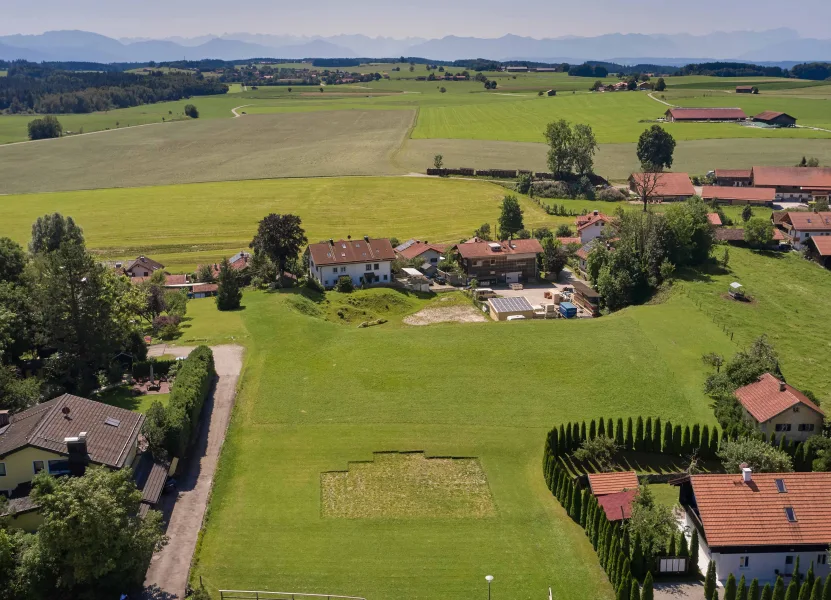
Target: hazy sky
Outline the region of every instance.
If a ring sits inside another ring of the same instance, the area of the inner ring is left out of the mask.
[[[699,0],[695,2],[676,0],[450,0],[235,0],[71,0],[40,0],[35,4],[18,0],[3,0],[0,4],[0,34],[35,33],[57,29],[80,29],[117,37],[165,37],[178,35],[188,37],[209,33],[242,32],[278,34],[332,35],[342,33],[361,33],[373,36],[433,38],[451,34],[463,36],[495,37],[508,33],[537,37],[584,36],[613,32],[634,33],[706,33],[714,31],[763,30],[775,27],[789,27],[797,30],[805,37],[831,38],[831,0],[799,0],[788,2],[768,0]]]

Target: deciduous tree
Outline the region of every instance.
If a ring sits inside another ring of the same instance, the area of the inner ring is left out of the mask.
[[[308,242],[305,232],[301,226],[301,219],[297,216],[289,214],[284,215],[272,213],[260,221],[257,233],[249,246],[267,256],[278,266],[278,278],[282,281],[288,262],[297,259],[302,249]]]
[[[673,137],[659,125],[652,125],[649,129],[645,130],[640,136],[637,148],[637,156],[644,170],[649,171],[661,171],[665,168],[671,168],[673,161],[673,156],[676,143]]]
[[[507,239],[515,234],[524,228],[523,219],[523,212],[516,197],[512,195],[506,195],[503,199],[500,217],[499,218],[499,231],[501,239]]]

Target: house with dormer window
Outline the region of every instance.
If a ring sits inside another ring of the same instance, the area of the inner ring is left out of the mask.
[[[358,240],[331,240],[309,245],[309,275],[327,289],[333,288],[341,277],[348,276],[356,287],[392,283],[392,263],[395,258],[395,253],[389,239],[373,239],[365,237]]]

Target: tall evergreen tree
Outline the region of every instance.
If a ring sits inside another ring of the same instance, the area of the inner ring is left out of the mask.
[[[644,438],[645,434],[644,427],[644,422],[642,417],[638,416],[637,418],[635,430],[634,448],[638,451],[644,451]]]
[[[686,425],[683,430],[681,448],[681,454],[686,456],[690,453],[692,449],[691,438],[691,433],[690,426]]]
[[[633,422],[631,416],[627,420],[625,439],[625,445],[626,449],[630,451],[634,449]]]
[[[718,452],[719,446],[719,434],[718,427],[714,426],[711,432],[709,448],[709,454],[711,458],[716,456]]]
[[[690,573],[698,576],[699,570],[699,539],[697,529],[693,528],[690,544]]]
[[[597,436],[597,427],[595,419],[592,419],[590,423],[588,436],[590,440],[594,440]]]
[[[616,439],[615,433],[613,425],[613,421],[610,417],[606,422],[606,436],[611,439]]]
[[[822,600],[822,583],[820,578],[816,578],[813,584],[812,589],[810,596],[810,600]]]
[[[654,592],[653,587],[654,585],[652,576],[651,571],[646,573],[643,582],[643,586],[641,594],[641,600],[654,600]]]
[[[758,579],[754,578],[751,582],[749,587],[747,596],[747,600],[760,600],[760,596],[761,592]]]
[[[632,555],[631,563],[633,576],[638,579],[642,579],[645,575],[645,564],[643,551],[641,541],[640,533],[636,532],[633,542]]]
[[[772,600],[785,600],[785,588],[784,581],[781,575],[777,577],[777,578],[773,588]],[[763,596],[764,599],[764,593]]]
[[[822,600],[831,600],[831,575],[827,575],[825,581],[823,588]]]
[[[793,463],[794,471],[799,472],[806,472],[805,463],[805,455],[804,451],[805,445],[800,441],[796,446],[794,452],[793,459]],[[810,465],[808,469],[810,471]]]
[[[710,437],[709,426],[705,424],[701,429],[700,448],[700,455],[705,458],[714,458],[710,456]]]
[[[770,583],[766,583],[762,591],[760,596],[760,600],[772,600],[773,596],[773,589]]]
[[[678,547],[677,551],[677,555],[681,557],[689,557],[689,550],[686,538],[683,532],[680,533]]]
[[[707,600],[710,598],[717,585],[716,578],[715,561],[710,561],[708,565],[707,572],[705,577],[704,588],[704,596]]]
[[[568,451],[566,444],[567,443],[565,430],[563,424],[560,424],[558,432],[558,455],[562,456],[566,454]]]
[[[730,573],[727,580],[725,587],[724,596],[724,600],[737,600],[737,583],[734,575]]]
[[[232,269],[226,256],[220,265],[216,303],[217,308],[221,311],[234,310],[240,307],[242,296],[242,290],[239,283],[236,271]]]
[[[799,600],[810,600],[811,593],[812,591],[813,585],[808,582],[807,577],[805,581],[802,585],[801,584],[798,596]]]
[[[667,555],[671,557],[677,556],[676,543],[676,534],[672,533],[669,540],[669,546],[667,551],[668,553]]]
[[[580,440],[581,444],[588,439],[587,432],[586,424],[584,420],[581,424],[580,429]]]
[[[648,452],[652,452],[653,448],[653,424],[652,417],[647,417],[645,424],[643,446],[642,450]]]
[[[812,589],[815,578],[814,567],[814,562],[812,561],[806,574],[804,581],[805,584],[809,584],[807,585]]]
[[[582,492],[575,487],[574,492],[572,495],[572,502],[570,514],[575,522],[580,523],[581,519],[582,507]]]
[[[667,421],[664,426],[663,441],[661,451],[666,454],[672,453],[674,449],[673,434],[674,429],[670,421]]]
[[[641,600],[640,588],[636,580],[632,577],[631,582],[629,600]]]
[[[570,424],[567,424],[565,430],[565,438],[566,452],[569,453],[574,450],[574,444],[572,438],[572,429]]]
[[[691,432],[691,449],[696,452],[700,450],[701,442],[701,432],[700,425],[696,423],[693,426]]]
[[[745,576],[742,575],[739,582],[738,587],[738,591],[737,600],[748,600],[748,590]]]
[[[588,490],[583,489],[581,493],[580,498],[581,509],[578,520],[581,526],[585,529],[587,521],[588,505]]]
[[[662,429],[661,420],[658,416],[655,420],[653,425],[652,452],[659,453],[662,451],[662,434],[661,436]]]
[[[796,578],[794,577],[786,589],[785,596],[785,600],[798,600],[800,586]]]
[[[795,581],[797,582],[797,585],[800,585],[802,580],[802,574],[800,570],[800,556],[797,554],[795,558],[794,567],[792,578],[792,582]]]

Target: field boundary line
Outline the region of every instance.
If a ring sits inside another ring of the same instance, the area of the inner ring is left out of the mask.
[[[404,171],[406,170],[397,161],[399,155],[403,149],[405,144],[410,140],[415,127],[416,127],[418,119],[420,107],[416,107],[413,113],[410,125],[402,137],[396,148],[389,156],[390,164],[395,168]]]
[[[110,132],[126,130],[142,127],[157,125],[163,125],[169,123],[180,122],[185,120],[175,121],[171,121],[147,123],[124,127],[119,127],[112,129],[105,129],[94,131],[63,136],[55,138],[49,138],[34,140],[26,140],[15,142],[11,142],[4,144],[0,144],[0,148],[1,148],[23,144],[27,144],[41,142],[46,142],[64,139],[70,139],[82,136],[86,136]]]

